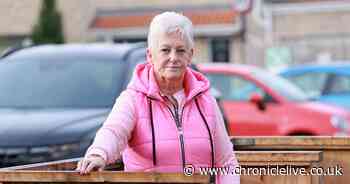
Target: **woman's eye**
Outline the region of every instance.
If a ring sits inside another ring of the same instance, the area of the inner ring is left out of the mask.
[[[166,53],[170,52],[170,49],[163,48],[165,49],[161,49],[161,51]]]

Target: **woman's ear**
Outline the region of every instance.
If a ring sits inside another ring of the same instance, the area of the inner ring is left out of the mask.
[[[194,49],[192,49],[194,48],[190,49],[190,59],[188,64],[189,66],[192,62],[193,57],[194,53]]]
[[[152,64],[152,53],[150,48],[147,48],[146,53],[146,60],[148,63]]]

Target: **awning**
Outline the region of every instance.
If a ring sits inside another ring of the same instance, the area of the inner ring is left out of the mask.
[[[239,14],[232,9],[230,5],[217,5],[205,6],[187,7],[165,8],[146,8],[130,9],[108,10],[98,10],[95,17],[90,25],[90,31],[97,35],[111,36],[119,38],[141,38],[146,37],[148,31],[148,27],[153,17],[158,14],[165,11],[173,11],[181,13],[190,18],[194,25],[194,33],[196,37],[201,36],[228,36],[233,35],[239,32],[241,28],[241,24],[239,20]]]

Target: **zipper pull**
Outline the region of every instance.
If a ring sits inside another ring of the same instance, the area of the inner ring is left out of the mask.
[[[183,131],[182,127],[178,127],[178,133],[181,135],[183,135]]]

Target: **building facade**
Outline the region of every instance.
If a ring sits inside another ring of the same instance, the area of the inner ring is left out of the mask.
[[[241,35],[242,26],[240,14],[233,9],[231,0],[219,0],[215,1],[205,0],[188,1],[186,0],[168,1],[156,0],[77,0],[73,1],[57,0],[56,4],[62,16],[64,31],[66,42],[125,42],[146,41],[147,30],[150,20],[154,15],[163,11],[175,11],[180,12],[189,17],[194,22],[195,42],[196,46],[194,62],[210,62],[214,61],[229,62],[241,62],[243,51]],[[26,2],[20,2],[8,0],[1,0],[0,5],[4,16],[0,16],[1,21],[0,44],[3,48],[15,43],[21,42],[30,35],[33,27],[38,19],[41,2],[40,0],[34,0]]]
[[[246,60],[250,63],[271,68],[278,68],[291,65],[314,62],[331,62],[335,60],[350,60],[350,24],[347,23],[350,18],[350,2],[339,0],[266,0],[262,1],[256,1],[254,9],[246,18],[246,29],[245,40]]]

